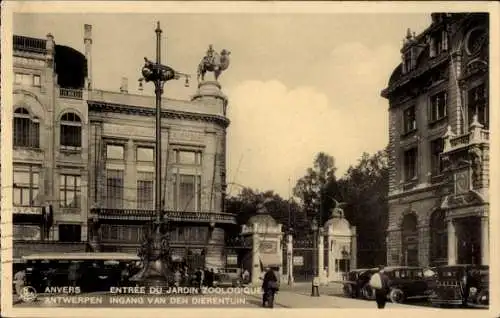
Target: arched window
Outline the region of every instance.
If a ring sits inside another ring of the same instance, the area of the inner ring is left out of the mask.
[[[435,266],[442,265],[447,263],[447,244],[448,239],[447,230],[447,226],[445,218],[445,212],[442,210],[437,210],[432,213],[430,220],[430,233],[431,237],[430,242],[430,261],[431,265]]]
[[[408,214],[404,216],[402,224],[402,261],[403,265],[410,266],[419,266],[418,253],[418,230],[417,226],[418,222],[415,214]]]
[[[36,117],[32,117],[27,109],[22,107],[16,109],[14,113],[13,138],[13,147],[39,148],[40,132],[39,121]]]
[[[74,113],[70,112],[64,114],[61,118],[60,128],[60,145],[64,147],[80,148],[82,143],[82,131],[81,133],[82,126],[80,117]]]

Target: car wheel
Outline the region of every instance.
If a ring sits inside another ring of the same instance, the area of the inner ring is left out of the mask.
[[[397,288],[392,288],[389,294],[389,299],[394,303],[403,303],[405,298],[404,293],[403,291]]]
[[[348,297],[352,297],[354,296],[353,293],[353,287],[349,284],[345,284],[343,288],[344,296]]]
[[[362,292],[361,292],[364,299],[370,300],[374,300],[375,298],[375,292],[373,288],[368,284],[367,284],[362,288]]]

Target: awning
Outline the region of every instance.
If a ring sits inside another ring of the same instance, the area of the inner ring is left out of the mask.
[[[280,267],[282,266],[282,262],[280,256],[277,254],[261,254],[260,257],[260,262],[263,268],[270,267]]]

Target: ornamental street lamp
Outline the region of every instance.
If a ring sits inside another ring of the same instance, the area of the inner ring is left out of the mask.
[[[156,136],[155,161],[156,165],[155,174],[155,217],[151,233],[146,238],[142,245],[141,257],[143,260],[144,267],[137,276],[137,280],[144,285],[153,286],[168,286],[171,279],[169,264],[169,253],[168,220],[164,220],[162,208],[161,164],[162,162],[161,149],[161,117],[163,88],[166,82],[173,79],[178,79],[182,76],[186,77],[186,83],[188,83],[188,75],[177,72],[169,66],[161,65],[161,34],[160,23],[157,21],[156,36],[156,64],[144,57],[145,63],[142,69],[142,73],[143,77],[139,81],[142,85],[142,81],[153,83],[155,87],[156,107]]]
[[[317,244],[319,227],[316,218],[314,218],[312,222],[311,228],[313,232],[313,276],[311,294],[312,297],[319,297],[319,282],[318,277],[317,260],[319,256],[318,254],[317,256],[318,250]]]

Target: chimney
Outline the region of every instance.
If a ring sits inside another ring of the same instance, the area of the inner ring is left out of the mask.
[[[92,56],[91,52],[92,44],[92,26],[88,24],[84,24],[84,46],[85,55],[87,62],[87,75],[85,88],[88,89],[92,89]]]
[[[122,77],[121,81],[120,92],[123,93],[128,93],[128,78],[124,77]]]

